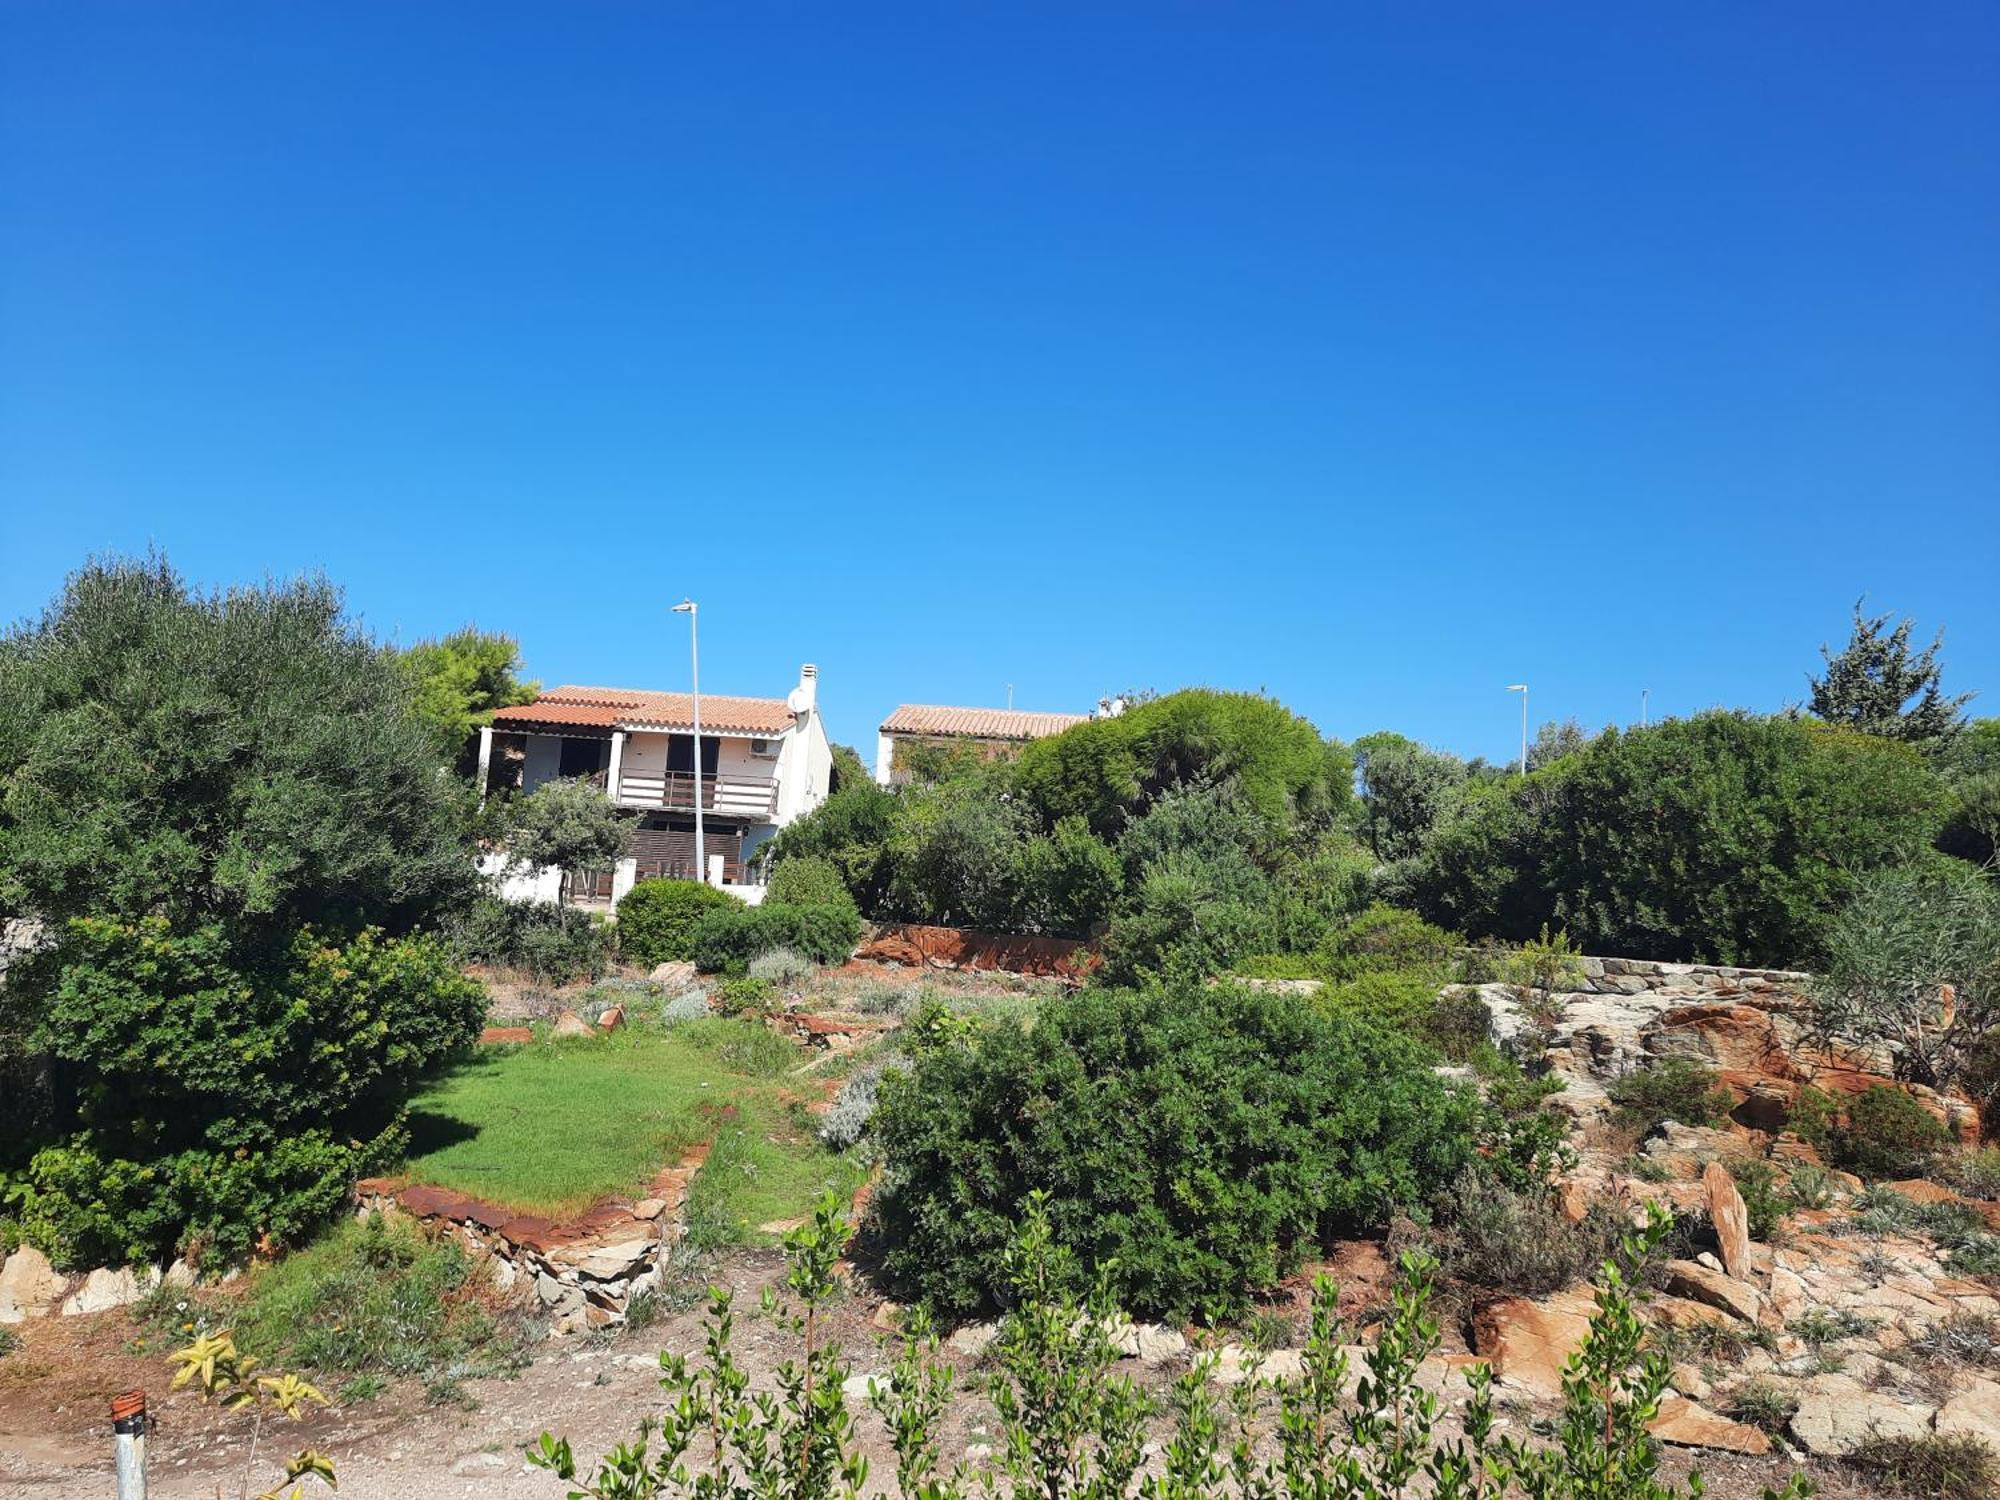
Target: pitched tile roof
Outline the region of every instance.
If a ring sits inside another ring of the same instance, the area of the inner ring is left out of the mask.
[[[880,727],[883,733],[1026,740],[1057,734],[1088,719],[1089,715],[1018,710],[905,704],[898,707]]]
[[[693,703],[690,694],[566,685],[541,694],[534,702],[498,712],[494,722],[497,729],[531,729],[555,726],[610,728],[657,727],[691,729]],[[772,737],[792,729],[795,717],[784,700],[704,694],[700,697],[703,732],[733,732]]]

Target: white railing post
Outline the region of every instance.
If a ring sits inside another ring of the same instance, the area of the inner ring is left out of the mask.
[[[488,793],[493,733],[491,725],[483,725],[479,732],[478,771],[478,792],[479,804],[483,807]]]
[[[613,803],[619,802],[623,754],[626,736],[623,730],[614,730],[612,734],[607,776],[607,795]]]

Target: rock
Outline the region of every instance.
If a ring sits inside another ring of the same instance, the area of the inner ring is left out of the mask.
[[[100,1268],[89,1273],[81,1287],[61,1304],[61,1313],[65,1316],[89,1315],[129,1305],[139,1300],[152,1288],[157,1273],[150,1268],[136,1273],[132,1267],[116,1268]]]
[[[665,1200],[655,1197],[650,1197],[639,1201],[633,1205],[631,1212],[635,1219],[650,1221],[658,1219],[666,1210],[667,1204]]]
[[[1967,1389],[1955,1393],[1937,1413],[1934,1422],[1935,1431],[1942,1436],[1969,1436],[1983,1441],[1992,1448],[2000,1452],[2000,1383],[1982,1378],[1972,1378]]]
[[[168,1267],[161,1278],[163,1285],[184,1289],[191,1288],[196,1285],[198,1274],[194,1266],[184,1257],[178,1257]]]
[[[1472,1318],[1472,1343],[1475,1352],[1490,1362],[1496,1382],[1546,1399],[1560,1396],[1562,1366],[1586,1338],[1595,1300],[1581,1294],[1559,1293],[1540,1303],[1521,1297],[1506,1297],[1478,1307]]]
[[[1705,1400],[1711,1393],[1711,1387],[1698,1368],[1691,1364],[1682,1363],[1674,1366],[1671,1372],[1670,1381],[1673,1389],[1695,1401]]]
[[[1187,1341],[1179,1331],[1155,1324],[1126,1325],[1119,1333],[1118,1343],[1122,1354],[1149,1366],[1158,1364],[1186,1353]]]
[[[658,964],[650,972],[648,978],[651,983],[677,991],[686,989],[696,982],[697,972],[694,963],[686,961],[671,961]]]
[[[526,1044],[533,1041],[533,1033],[530,1027],[523,1026],[516,1027],[488,1027],[483,1029],[478,1040],[481,1045],[513,1045]]]
[[[1663,1441],[1681,1446],[1707,1448],[1755,1456],[1767,1454],[1771,1448],[1769,1437],[1757,1428],[1727,1419],[1682,1396],[1669,1395],[1662,1399],[1658,1415],[1648,1426],[1648,1431]]]
[[[24,1245],[14,1251],[0,1268],[0,1324],[11,1324],[47,1315],[62,1297],[67,1284],[66,1279],[56,1273],[47,1258],[37,1249]]]
[[[870,1326],[882,1332],[893,1332],[901,1327],[905,1310],[902,1305],[892,1300],[884,1300],[875,1309],[870,1318]]]
[[[1228,1344],[1219,1351],[1212,1378],[1218,1384],[1226,1386],[1238,1385],[1256,1376],[1266,1379],[1289,1379],[1298,1377],[1303,1371],[1303,1351],[1296,1349],[1280,1349],[1263,1353],[1235,1344]]]
[[[894,1390],[893,1381],[889,1372],[881,1371],[870,1374],[855,1374],[847,1377],[842,1386],[843,1394],[851,1401],[864,1404],[870,1399],[870,1384],[885,1392]]]
[[[985,1354],[999,1335],[999,1324],[992,1322],[965,1325],[955,1330],[946,1342],[955,1353],[971,1358],[977,1358]]]
[[[1772,1271],[1769,1286],[1768,1297],[1771,1308],[1782,1322],[1789,1323],[1803,1313],[1810,1304],[1805,1282],[1798,1274],[1781,1266]]]
[[[1842,1457],[1872,1437],[1922,1437],[1930,1431],[1929,1411],[1873,1391],[1847,1374],[1829,1373],[1815,1376],[1801,1386],[1799,1407],[1791,1420],[1791,1433],[1809,1454],[1818,1457]]]
[[[613,1031],[624,1024],[624,1010],[622,1006],[611,1006],[601,1013],[597,1021],[598,1028],[606,1032]]]
[[[563,1320],[577,1312],[584,1305],[584,1294],[580,1288],[559,1280],[545,1271],[537,1276],[537,1291],[541,1301],[552,1310],[558,1320],[559,1332]]]
[[[1703,1183],[1707,1194],[1709,1215],[1719,1243],[1721,1262],[1727,1275],[1743,1281],[1749,1273],[1750,1244],[1745,1203],[1728,1170],[1718,1162],[1710,1162],[1703,1172]]]
[[[518,1273],[512,1261],[501,1255],[495,1255],[488,1258],[487,1262],[491,1283],[497,1291],[506,1292],[513,1288],[518,1278]]]
[[[1751,1324],[1758,1323],[1763,1299],[1754,1288],[1729,1276],[1723,1272],[1684,1259],[1666,1263],[1667,1289],[1670,1293],[1715,1307]]]
[[[492,1452],[479,1452],[460,1457],[451,1466],[452,1475],[464,1477],[487,1477],[496,1476],[513,1468],[511,1461],[500,1453]]]
[[[595,1247],[575,1263],[576,1275],[595,1281],[606,1282],[627,1280],[647,1267],[657,1241],[647,1238],[625,1240]]]
[[[553,1035],[560,1038],[590,1037],[597,1034],[592,1027],[573,1011],[563,1013],[554,1024]]]

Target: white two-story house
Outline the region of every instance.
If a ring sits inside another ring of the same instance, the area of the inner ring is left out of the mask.
[[[617,900],[636,880],[653,877],[706,878],[755,900],[762,892],[753,878],[758,848],[782,827],[818,807],[828,794],[832,772],[831,746],[817,703],[817,668],[806,665],[795,688],[784,699],[702,694],[700,747],[693,734],[693,701],[690,694],[567,685],[542,694],[529,704],[503,710],[481,735],[479,779],[482,792],[511,787],[525,793],[556,777],[588,777],[635,819],[627,855],[613,871],[584,872],[572,887],[587,898]],[[699,799],[707,871],[695,868],[694,813]],[[510,882],[521,895],[547,894],[533,880]]]

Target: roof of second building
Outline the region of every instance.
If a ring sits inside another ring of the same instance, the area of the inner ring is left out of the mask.
[[[883,733],[949,736],[996,739],[1032,739],[1057,734],[1088,719],[1088,714],[1042,712],[1022,710],[906,704],[899,706],[880,727]]]
[[[530,728],[538,725],[610,728],[635,725],[657,725],[675,728],[692,728],[693,702],[690,694],[585,686],[565,685],[541,694],[529,704],[501,710],[494,719],[496,728]],[[795,716],[785,700],[703,694],[700,701],[702,727],[705,732],[739,732],[760,735],[779,735],[792,728]]]

